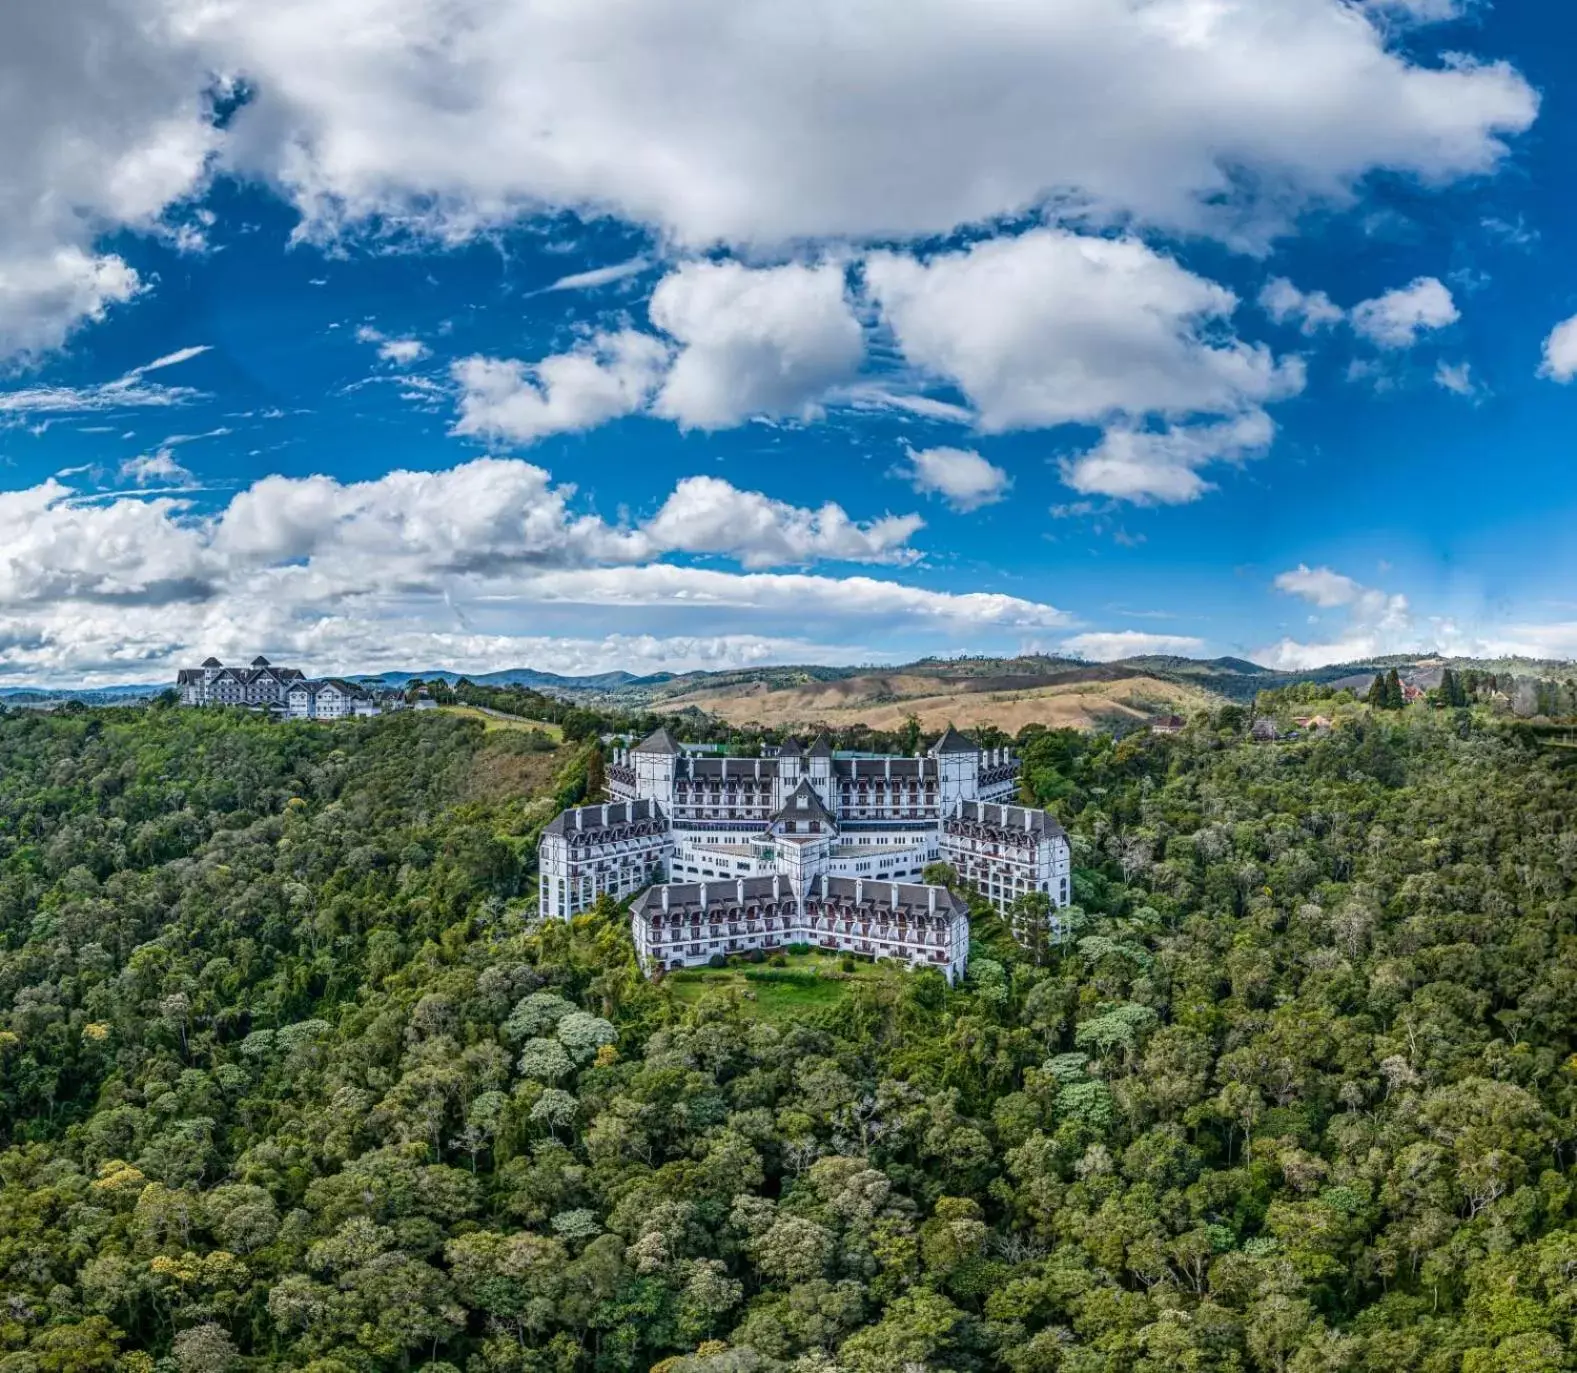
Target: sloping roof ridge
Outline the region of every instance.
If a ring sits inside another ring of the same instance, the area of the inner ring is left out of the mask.
[[[632,754],[677,755],[682,751],[665,726],[660,726],[630,750]]]

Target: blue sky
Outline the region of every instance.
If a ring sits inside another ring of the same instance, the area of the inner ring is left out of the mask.
[[[1560,8],[1419,0],[1104,0],[817,4],[595,1],[558,14],[501,0],[285,0],[267,7],[96,0],[4,20],[0,171],[0,681],[154,680],[189,659],[271,657],[323,672],[408,667],[676,670],[781,661],[895,661],[931,652],[1230,653],[1289,668],[1414,648],[1577,657],[1570,424],[1577,395],[1577,209],[1569,186],[1577,124],[1577,18]]]

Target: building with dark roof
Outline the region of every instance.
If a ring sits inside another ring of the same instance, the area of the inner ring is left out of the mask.
[[[318,680],[301,680],[292,684],[285,697],[286,714],[293,719],[334,720],[381,713],[375,700],[367,689],[341,679],[329,678]]]
[[[774,879],[798,900],[820,879],[919,887],[927,865],[949,861],[1004,913],[1022,896],[1041,892],[1054,910],[1069,903],[1069,848],[1061,827],[1045,812],[1010,804],[1017,789],[1018,760],[1008,749],[986,749],[951,728],[921,756],[838,754],[822,734],[807,749],[791,738],[771,758],[700,757],[660,729],[629,749],[616,749],[606,774],[615,809],[650,804],[640,818],[641,834],[568,820],[588,809],[565,813],[544,832],[539,853],[541,914],[569,919],[604,894],[624,894],[643,868],[664,873],[670,885],[693,886]],[[707,940],[686,940],[704,948],[703,960],[716,951]]]
[[[965,972],[969,938],[967,904],[944,887],[912,883],[880,882],[822,874],[798,889],[780,875],[695,883],[671,883],[647,888],[632,905],[632,927],[639,960],[648,972],[705,964],[713,957],[760,950],[770,952],[800,943],[822,950],[892,960],[910,968],[936,967],[951,983]]]
[[[209,657],[200,668],[178,670],[176,684],[181,704],[191,706],[236,706],[260,708],[282,706],[289,687],[304,678],[300,669],[275,667],[259,655],[249,667],[225,667],[216,657]]]

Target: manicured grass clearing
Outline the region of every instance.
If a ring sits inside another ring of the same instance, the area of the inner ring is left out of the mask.
[[[710,993],[725,989],[737,990],[745,996],[745,1006],[754,1017],[770,1021],[790,1020],[838,1004],[855,981],[884,981],[897,975],[895,971],[856,957],[854,972],[838,978],[819,976],[821,970],[838,973],[840,957],[816,954],[788,955],[786,968],[776,968],[766,964],[748,964],[720,969],[698,968],[668,972],[662,982],[680,1002],[695,1003]]]
[[[556,743],[561,743],[563,739],[562,728],[556,724],[519,718],[490,715],[474,707],[465,705],[440,706],[445,712],[480,721],[485,730],[538,730],[546,734]]]

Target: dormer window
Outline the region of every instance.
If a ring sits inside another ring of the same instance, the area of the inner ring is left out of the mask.
[[[807,808],[808,802],[807,798],[803,793],[796,798],[798,808],[803,809]]]

